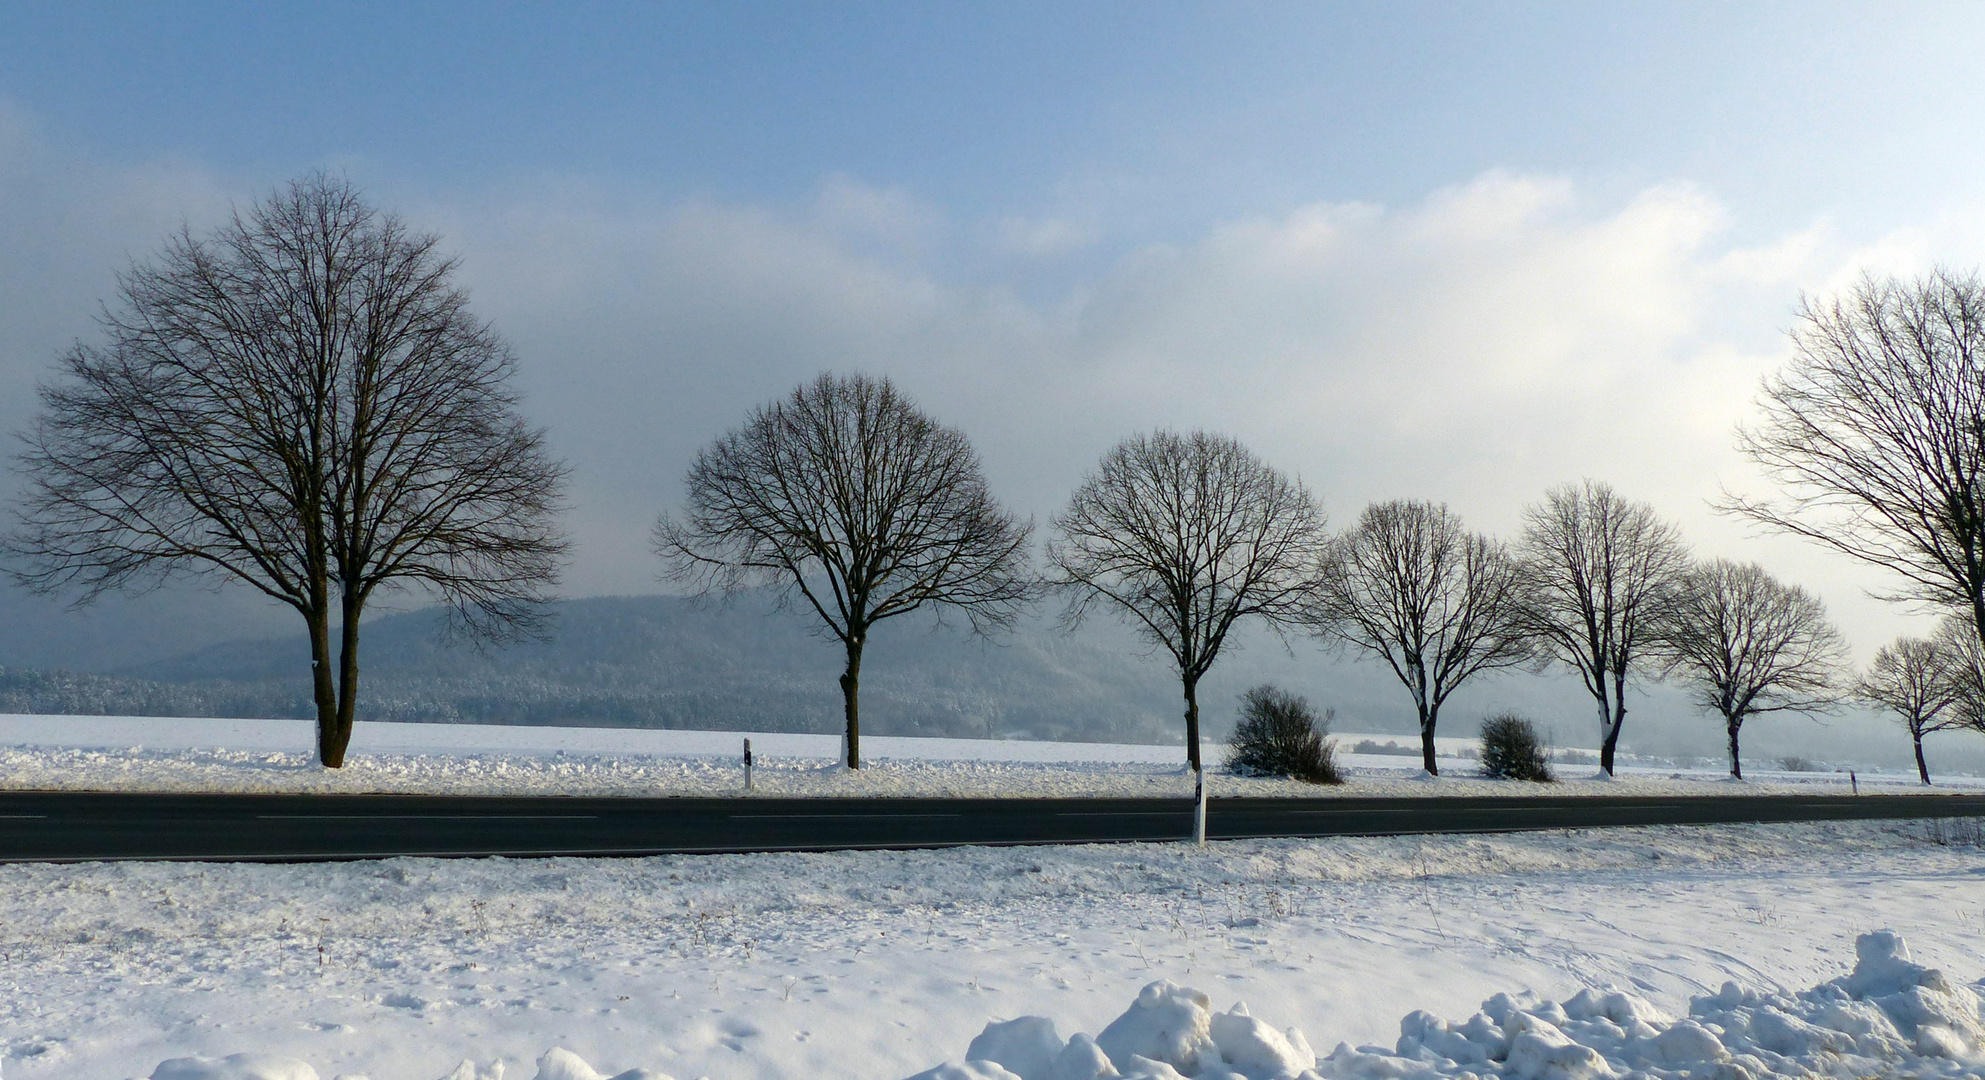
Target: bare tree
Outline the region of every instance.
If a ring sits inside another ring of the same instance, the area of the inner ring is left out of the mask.
[[[1688,566],[1688,556],[1676,527],[1658,518],[1650,506],[1621,498],[1606,483],[1587,480],[1581,485],[1564,484],[1548,492],[1544,501],[1525,509],[1526,525],[1519,549],[1527,627],[1539,644],[1579,675],[1598,706],[1602,769],[1610,776],[1626,710],[1626,685],[1660,618],[1664,606]]]
[[[1357,524],[1335,544],[1334,557],[1311,620],[1320,633],[1383,659],[1413,697],[1421,733],[1424,768],[1437,774],[1434,740],[1441,706],[1464,681],[1482,671],[1527,664],[1535,657],[1520,601],[1521,574],[1502,544],[1464,529],[1460,518],[1444,505],[1400,500],[1368,505]]]
[[[1047,549],[1054,583],[1073,597],[1065,620],[1073,627],[1097,603],[1107,603],[1129,619],[1142,636],[1171,655],[1183,683],[1188,763],[1196,773],[1201,769],[1197,688],[1238,620],[1257,617],[1277,629],[1299,622],[1324,575],[1328,546],[1321,506],[1301,484],[1266,464],[1232,438],[1199,432],[1186,435],[1162,431],[1128,438],[1107,453],[1053,522],[1055,534]]]
[[[1785,370],[1766,381],[1760,401],[1762,424],[1739,432],[1739,448],[1785,488],[1785,497],[1773,501],[1726,497],[1721,508],[1814,541],[1900,576],[1900,587],[1887,597],[1967,612],[1974,628],[1985,629],[1985,285],[1976,277],[1941,269],[1912,282],[1865,277],[1842,297],[1804,301],[1791,336],[1795,355]]]
[[[1732,777],[1742,779],[1739,745],[1740,726],[1751,716],[1775,712],[1819,712],[1831,710],[1846,695],[1840,679],[1846,662],[1846,643],[1828,619],[1822,602],[1804,589],[1779,582],[1758,565],[1718,559],[1690,568],[1664,616],[1657,647],[1672,674],[1677,674],[1692,688],[1697,703],[1722,717],[1726,727]]]
[[[654,544],[673,580],[729,591],[756,585],[780,588],[787,602],[800,597],[844,649],[846,664],[841,680],[846,724],[846,765],[859,769],[859,680],[864,648],[876,622],[925,608],[962,611],[976,633],[1009,626],[1033,593],[1023,562],[1031,527],[1000,507],[990,495],[977,457],[965,435],[926,416],[885,378],[825,375],[754,411],[744,424],[700,451],[687,476],[688,500],[681,519],[664,514],[655,527]]]
[[[347,181],[319,174],[293,182],[204,238],[182,229],[153,261],[136,265],[120,278],[119,303],[102,317],[103,344],[74,346],[63,358],[64,379],[41,388],[41,410],[20,461],[31,481],[8,549],[25,562],[16,579],[45,592],[79,586],[84,598],[185,573],[242,581],[301,612],[308,628],[321,762],[341,766],[355,716],[360,620],[367,602],[381,587],[414,586],[436,593],[475,634],[498,634],[533,627],[565,546],[553,526],[564,467],[547,457],[541,433],[522,422],[508,383],[516,362],[506,343],[471,313],[437,241],[370,207]],[[339,634],[335,682],[330,639],[334,610]]]
[[[1977,710],[1964,708],[1968,686],[1977,678],[1966,679],[1968,655],[1978,650],[1961,647],[1977,637],[1960,617],[1950,617],[1932,639],[1901,638],[1877,651],[1868,669],[1854,685],[1853,695],[1865,704],[1894,714],[1910,732],[1920,779],[1924,785],[1932,784],[1923,749],[1923,737],[1933,732],[1973,727]]]

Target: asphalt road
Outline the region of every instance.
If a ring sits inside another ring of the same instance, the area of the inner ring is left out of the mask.
[[[939,847],[958,845],[1180,840],[1190,837],[1193,804],[1186,799],[662,798],[511,798],[386,795],[248,795],[0,792],[0,862],[141,859],[289,861],[412,856],[622,856],[674,853]],[[1763,796],[1728,795],[1688,797],[1545,797],[1213,799],[1208,813],[1212,839],[1512,831],[1613,826],[1895,818],[1985,817],[1985,795]]]

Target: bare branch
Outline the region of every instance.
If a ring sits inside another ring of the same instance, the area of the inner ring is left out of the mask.
[[[1887,597],[1969,612],[1975,626],[1985,627],[1985,385],[1985,287],[1977,277],[1940,269],[1912,283],[1866,276],[1843,296],[1804,302],[1791,335],[1795,356],[1784,371],[1766,381],[1759,403],[1763,422],[1739,433],[1739,448],[1785,489],[1779,499],[1725,498],[1718,508],[1803,537],[1893,573],[1900,581]]]

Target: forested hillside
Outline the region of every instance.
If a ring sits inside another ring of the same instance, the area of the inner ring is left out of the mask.
[[[358,716],[375,720],[839,732],[839,646],[813,634],[798,613],[777,610],[766,595],[750,594],[728,602],[659,596],[560,601],[548,637],[493,649],[450,638],[436,610],[393,614],[368,621],[362,641],[363,681]],[[864,731],[874,734],[1151,742],[1181,739],[1179,688],[1165,656],[1150,653],[1122,624],[1098,617],[1067,633],[1046,615],[988,643],[955,626],[913,618],[882,626],[870,646],[863,679]],[[310,717],[305,641],[290,634],[210,645],[177,657],[80,673],[27,665],[0,667],[0,712],[190,716]],[[1224,737],[1243,689],[1268,681],[1306,695],[1319,710],[1334,709],[1339,731],[1411,733],[1410,700],[1387,669],[1330,654],[1308,639],[1279,640],[1257,631],[1230,645],[1201,689],[1211,736]],[[1482,717],[1508,708],[1532,717],[1560,745],[1591,746],[1594,723],[1583,691],[1561,674],[1518,671],[1471,682],[1443,715],[1442,735],[1472,736]],[[1823,725],[1801,718],[1764,719],[1755,734],[1756,755],[1903,762],[1907,735],[1873,719],[1848,716]],[[1675,688],[1651,683],[1633,700],[1624,745],[1642,754],[1719,756],[1720,728],[1690,708]],[[1985,739],[1953,733],[1932,749],[1956,763],[1984,756]]]

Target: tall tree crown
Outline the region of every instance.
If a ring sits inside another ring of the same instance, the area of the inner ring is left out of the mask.
[[[838,639],[861,636],[872,622],[935,604],[962,612],[977,629],[1009,625],[1032,594],[1024,553],[1031,526],[998,505],[988,489],[976,454],[963,434],[926,416],[887,379],[824,374],[781,399],[756,409],[745,422],[698,453],[687,477],[688,497],[681,516],[663,516],[653,537],[673,579],[708,588],[778,587],[797,591]]]
[[[370,207],[347,181],[320,174],[293,182],[204,237],[182,229],[157,256],[120,276],[118,302],[102,315],[102,344],[78,344],[62,358],[63,378],[41,388],[42,409],[20,461],[32,480],[10,548],[28,564],[17,576],[38,588],[79,587],[86,596],[178,572],[215,573],[244,582],[301,610],[311,603],[311,581],[324,576],[361,597],[390,582],[428,585],[474,628],[491,632],[529,622],[553,581],[564,546],[554,526],[562,467],[546,455],[541,434],[522,422],[509,382],[515,358],[498,334],[471,314],[437,241]]]
[[[299,611],[309,632],[321,761],[340,766],[349,739],[358,678],[358,625],[368,599],[380,588],[414,585],[435,594],[472,633],[494,636],[536,626],[566,547],[555,526],[564,467],[546,454],[541,433],[523,422],[508,382],[516,363],[506,343],[471,313],[437,241],[368,206],[349,182],[321,174],[295,181],[203,237],[183,228],[157,256],[120,276],[118,302],[102,315],[102,344],[77,344],[62,359],[63,378],[41,387],[41,411],[20,460],[31,481],[6,548],[19,559],[15,577],[36,589],[79,588],[84,598],[185,573],[241,581]],[[335,686],[329,629],[335,609],[341,630]]]
[[[1734,722],[1756,713],[1783,711],[1827,711],[1843,697],[1842,677],[1846,660],[1846,643],[1826,615],[1824,604],[1806,589],[1778,581],[1757,564],[1715,558],[1690,569],[1665,615],[1659,648],[1671,671],[1683,675],[1696,692],[1698,703]]]
[[[1257,615],[1273,625],[1287,625],[1301,616],[1322,579],[1328,547],[1322,508],[1302,484],[1266,464],[1232,438],[1200,432],[1160,432],[1128,438],[1109,451],[1056,518],[1048,555],[1059,585],[1070,591],[1072,621],[1101,601],[1122,610],[1146,637],[1169,652],[1190,676],[1201,675],[1236,620]]]
[[[1985,627],[1985,286],[1976,275],[1940,269],[1912,282],[1866,276],[1842,295],[1804,300],[1791,336],[1794,352],[1786,368],[1766,381],[1760,400],[1761,422],[1739,431],[1739,448],[1784,490],[1780,499],[1725,497],[1722,509],[1809,539],[1899,576],[1892,597],[1963,610]]]

